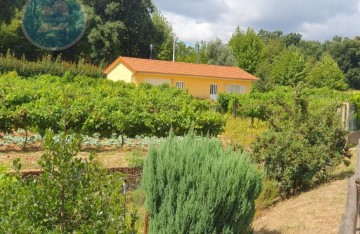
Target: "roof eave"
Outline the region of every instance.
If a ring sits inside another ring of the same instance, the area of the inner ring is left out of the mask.
[[[158,72],[140,71],[135,72],[138,74],[142,73],[143,74],[149,74],[158,75],[156,74],[163,75],[170,75],[181,76],[194,77],[211,78],[223,79],[238,80],[243,80],[256,81],[260,80],[260,79],[256,77],[252,78],[233,77],[229,77],[211,76],[204,76],[198,75],[184,74],[166,73]]]

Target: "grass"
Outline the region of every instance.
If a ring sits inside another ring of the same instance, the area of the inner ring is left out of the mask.
[[[137,221],[137,225],[138,233],[143,233],[146,213],[145,204],[145,197],[144,190],[140,187],[134,190],[128,192],[127,197],[127,206],[130,211],[132,211],[136,210],[139,220]]]
[[[254,125],[252,128],[250,118],[240,118],[228,117],[228,119],[225,127],[225,131],[220,137],[225,143],[237,147],[243,147],[246,149],[250,148],[251,143],[255,141],[258,136],[262,133],[267,130],[267,126],[266,122],[260,121],[255,121]]]

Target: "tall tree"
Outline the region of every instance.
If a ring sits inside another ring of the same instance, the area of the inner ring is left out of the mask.
[[[238,26],[235,32],[229,42],[229,46],[230,46],[237,60],[239,67],[251,73],[255,73],[257,66],[261,60],[262,51],[264,44],[260,38],[256,34],[252,28],[248,28],[246,32],[242,31]]]
[[[344,74],[339,67],[336,62],[329,54],[325,54],[315,65],[311,70],[307,79],[309,84],[314,87],[320,88],[321,87],[326,87],[337,90],[344,90],[347,88],[347,84],[345,82],[345,78]]]
[[[360,68],[352,68],[347,72],[345,76],[346,76],[346,81],[350,88],[358,90],[360,89]]]
[[[219,39],[215,39],[217,40],[212,41],[207,44],[206,50],[207,64],[219,65],[230,66],[236,66],[237,64],[236,59],[233,54],[232,50],[228,47],[228,45],[223,44],[221,40]]]
[[[170,61],[171,59],[172,61],[173,51],[173,42],[175,35],[172,26],[168,20],[158,11],[156,10],[152,15],[152,19],[157,33],[155,35],[154,39],[157,44],[153,45],[154,47],[154,51],[157,59]]]
[[[1,0],[0,3],[0,24],[3,23],[10,23],[13,18],[15,17],[16,11],[21,9],[21,8],[26,2],[26,0]]]
[[[262,29],[257,34],[260,38],[265,44],[269,43],[269,42],[274,40],[279,39],[283,36],[283,32],[281,31],[274,31],[272,32]]]
[[[284,42],[286,46],[286,47],[293,46],[298,46],[301,40],[302,36],[300,33],[290,33],[283,36],[283,38]]]
[[[303,54],[295,47],[290,47],[285,50],[277,57],[276,62],[272,65],[271,70],[270,79],[273,83],[277,85],[292,86],[296,86],[300,82],[304,82],[307,73],[306,68],[306,63]]]

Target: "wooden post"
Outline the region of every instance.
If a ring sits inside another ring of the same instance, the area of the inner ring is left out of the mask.
[[[342,220],[339,233],[342,234],[352,234],[356,232],[357,221],[358,209],[357,196],[357,192],[355,176],[352,176],[349,180],[348,188],[348,192],[346,206],[345,212],[342,218]]]

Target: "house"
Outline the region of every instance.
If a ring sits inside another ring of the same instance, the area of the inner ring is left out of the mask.
[[[216,100],[218,94],[225,91],[229,92],[244,93],[249,93],[253,82],[258,80],[258,78],[237,67],[196,64],[177,62],[154,60],[125,57],[119,57],[103,71],[107,76],[108,79],[115,81],[122,80],[126,82],[132,82],[136,84],[145,83],[149,83],[154,85],[158,85],[163,83],[167,83],[171,86],[175,86],[181,89],[189,90],[187,91],[195,97],[202,98],[209,98],[213,100]]]

